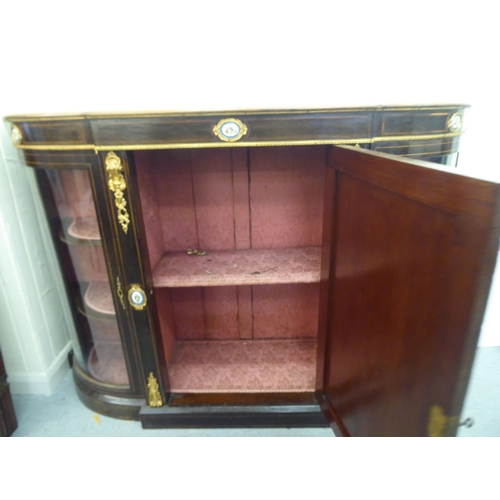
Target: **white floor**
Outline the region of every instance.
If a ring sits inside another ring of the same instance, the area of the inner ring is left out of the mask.
[[[279,429],[182,429],[143,430],[139,422],[118,420],[98,415],[84,406],[77,397],[72,379],[69,374],[63,381],[51,397],[38,396],[12,395],[19,425],[13,437],[34,436],[56,437],[91,436],[97,437],[112,436],[128,437],[189,436],[197,437],[208,436],[218,437],[227,436],[277,436],[334,437],[332,432],[329,428]],[[475,424],[470,428],[460,427],[458,435],[462,437],[477,436],[500,436],[500,359],[500,347],[483,347],[478,349],[470,385],[461,419],[472,417]]]

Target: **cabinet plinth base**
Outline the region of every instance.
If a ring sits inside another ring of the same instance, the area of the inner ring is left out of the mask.
[[[118,387],[111,391],[111,386],[106,387],[98,382],[91,379],[74,360],[73,374],[78,396],[85,406],[98,413],[110,417],[131,420],[140,420],[143,428],[147,429],[160,428],[247,428],[298,427],[328,427],[328,423],[317,403],[312,403],[311,395],[298,395],[305,400],[296,404],[200,404],[196,405],[188,404],[165,406],[158,408],[152,408],[146,405],[144,398],[135,398],[126,394],[126,387],[121,391]],[[277,396],[289,398],[290,394]],[[195,399],[199,399],[201,395],[196,395]],[[192,402],[188,397],[186,403]],[[235,400],[234,394],[231,399]]]
[[[78,397],[86,407],[100,414],[114,418],[129,420],[138,420],[139,411],[141,407],[145,402],[144,398],[136,398],[127,393],[128,387],[124,387],[123,390],[117,387],[107,386],[91,379],[82,369],[74,359],[73,374]]]
[[[318,404],[311,405],[221,406],[177,407],[166,406],[159,408],[151,408],[145,405],[141,409],[139,415],[143,428],[147,429],[158,428],[258,428],[287,427],[328,427],[328,424]]]

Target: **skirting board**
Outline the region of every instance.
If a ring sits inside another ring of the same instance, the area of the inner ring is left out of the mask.
[[[51,395],[63,378],[67,375],[70,370],[68,359],[68,355],[72,348],[71,343],[68,343],[49,367],[46,372],[38,373],[8,373],[8,383],[10,388],[11,394]]]

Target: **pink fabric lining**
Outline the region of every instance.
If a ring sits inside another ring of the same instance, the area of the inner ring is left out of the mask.
[[[251,225],[251,243],[253,248],[297,247],[320,246],[322,242],[323,209],[325,170],[325,153],[322,147],[279,147],[275,148],[254,148],[250,150],[250,187]]]
[[[319,283],[314,283],[306,284],[285,284],[269,286],[259,286],[253,287],[252,314],[253,338],[257,339],[309,337],[314,339],[317,335],[318,329],[319,295]]]
[[[140,167],[137,173],[137,177],[141,204],[149,256],[152,269],[156,266],[164,252],[163,232],[159,215],[160,211],[157,193],[157,178],[155,174],[154,157],[154,153],[150,151],[139,151],[135,153],[136,160]]]
[[[277,392],[315,392],[316,353],[317,345],[315,340],[279,340],[249,341],[214,341],[178,342],[169,371],[169,376],[172,392],[183,393],[254,393]]]
[[[263,339],[267,342],[276,342],[279,337],[292,346],[301,341],[312,342],[317,333],[320,268],[320,253],[323,213],[323,190],[325,171],[325,150],[321,147],[297,147],[265,148],[233,148],[139,152],[135,153],[140,194],[162,337],[168,365],[179,355],[179,346],[207,341],[207,352],[224,342],[240,342],[244,339]],[[209,251],[208,255],[199,257],[185,255],[188,248]],[[206,388],[208,392],[241,391],[228,385],[224,388]],[[241,390],[251,392],[268,391],[257,383]],[[294,390],[293,382],[283,382],[283,391]],[[314,378],[312,382],[298,390],[314,391]],[[206,392],[199,383],[195,391]],[[310,364],[314,373],[315,354]],[[270,390],[280,390],[276,384]]]

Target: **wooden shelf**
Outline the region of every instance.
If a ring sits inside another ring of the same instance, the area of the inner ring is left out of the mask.
[[[303,247],[296,248],[254,249],[243,250],[211,251],[205,256],[189,255],[185,252],[165,253],[153,272],[153,284],[158,287],[188,287],[273,284],[304,283],[314,283],[320,280],[321,247]]]

